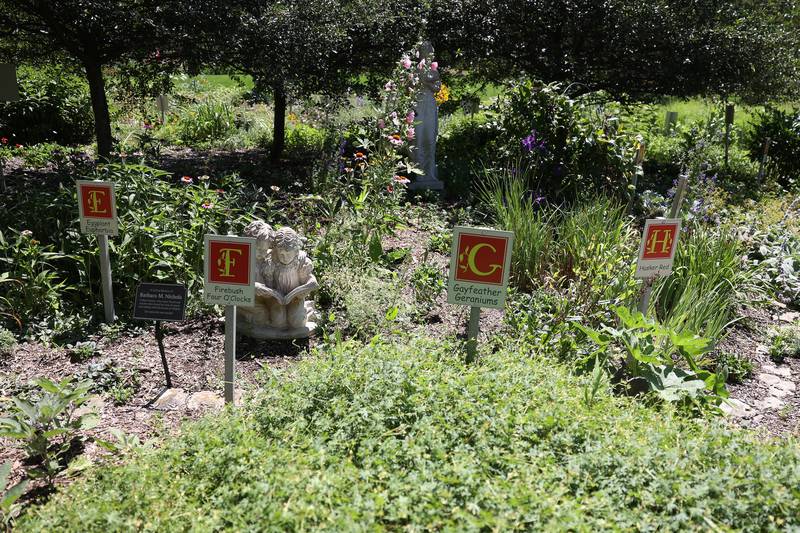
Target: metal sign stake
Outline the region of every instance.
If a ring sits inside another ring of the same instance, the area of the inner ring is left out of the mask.
[[[224,373],[224,399],[226,404],[232,404],[234,400],[235,359],[236,345],[236,306],[225,306],[225,335],[224,348],[225,352]]]
[[[155,321],[155,335],[157,342],[165,375],[166,385],[168,389],[172,387],[171,377],[165,353],[164,342],[163,344],[164,335],[161,324],[161,321]]]
[[[110,261],[108,239],[107,235],[102,234],[97,236],[98,241],[100,248],[100,258],[101,280],[103,298],[105,315],[105,321],[110,324],[114,322],[115,318]]]
[[[479,332],[479,327],[481,307],[470,307],[470,313],[468,325],[468,332],[466,348],[467,354],[466,359],[466,363],[469,364],[475,361],[477,352],[477,340]]]

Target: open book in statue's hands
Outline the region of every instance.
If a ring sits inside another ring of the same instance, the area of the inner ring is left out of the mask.
[[[272,298],[282,305],[287,305],[295,299],[299,297],[303,297],[312,292],[313,288],[305,285],[295,288],[287,294],[285,296],[275,289],[266,286],[262,284],[256,284],[256,291],[258,296]]]

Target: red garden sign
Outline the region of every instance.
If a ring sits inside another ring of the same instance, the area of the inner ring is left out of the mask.
[[[206,235],[205,250],[205,274],[204,297],[206,303],[216,305],[254,306],[255,279],[255,239],[229,236]]]
[[[646,221],[644,233],[640,248],[639,258],[637,264],[636,278],[653,278],[668,275],[672,270],[680,229],[680,219],[651,219]]]
[[[79,211],[82,232],[103,235],[116,235],[118,229],[114,189],[114,184],[109,182],[101,182],[78,180],[77,184]]]
[[[458,227],[454,229],[449,283],[448,288],[448,301],[452,303],[477,307],[489,307],[500,308],[504,306],[506,289],[509,275],[511,250],[513,245],[513,233],[502,231],[479,228]]]

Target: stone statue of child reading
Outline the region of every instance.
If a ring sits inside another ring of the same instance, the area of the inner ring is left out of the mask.
[[[314,312],[311,302],[306,303],[305,298],[319,286],[312,272],[313,266],[307,255],[302,249],[302,238],[293,229],[285,227],[275,231],[263,221],[256,221],[245,227],[245,235],[257,239],[256,305],[252,309],[242,312],[245,308],[239,308],[243,320],[239,329],[241,333],[258,339],[279,338],[305,338],[316,325],[307,321]]]

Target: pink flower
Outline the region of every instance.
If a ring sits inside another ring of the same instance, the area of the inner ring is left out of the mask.
[[[209,209],[213,208],[214,204],[210,202],[205,202],[200,206],[204,209]]]
[[[407,115],[406,118],[406,122],[407,124],[411,124],[414,122],[415,118],[415,113],[414,111],[410,111]]]
[[[379,119],[377,124],[379,129],[384,129],[386,125],[384,120],[383,119]]]
[[[408,185],[410,182],[410,180],[404,176],[396,175],[394,177],[393,175],[393,180],[398,183],[404,185]]]
[[[224,194],[224,190],[222,189],[217,189],[214,191],[218,194]]]
[[[431,63],[431,70],[433,71],[437,71],[438,69],[438,62],[434,62],[436,61],[432,62]]]
[[[426,65],[426,60],[423,58],[418,64],[417,68],[419,69],[417,70],[424,70]]]
[[[31,230],[23,230],[20,234],[25,237],[32,237],[33,233]]]
[[[391,193],[395,190],[394,189],[392,185],[388,185],[387,187],[387,191],[390,193]]]
[[[144,129],[149,130],[153,128],[153,126],[148,122],[144,122],[143,127]]]
[[[0,143],[5,144],[9,143],[8,142],[8,138],[7,137],[4,137],[0,138]]]
[[[399,134],[393,134],[393,135],[386,136],[390,143],[396,147],[403,146],[404,142]]]
[[[389,81],[384,85],[385,91],[390,92],[395,90],[395,85],[393,81]]]
[[[413,140],[415,136],[415,130],[413,127],[409,127],[406,133],[407,140]]]
[[[180,179],[182,183],[187,185],[193,183],[193,179],[189,176],[184,176]]]
[[[405,55],[401,61],[401,64],[403,68],[408,69],[411,67],[412,63],[409,57]]]
[[[399,126],[398,113],[393,111],[390,115],[391,120],[392,122],[395,126]]]
[[[17,148],[18,149],[23,147],[23,145],[21,144],[15,144],[15,148]]]

